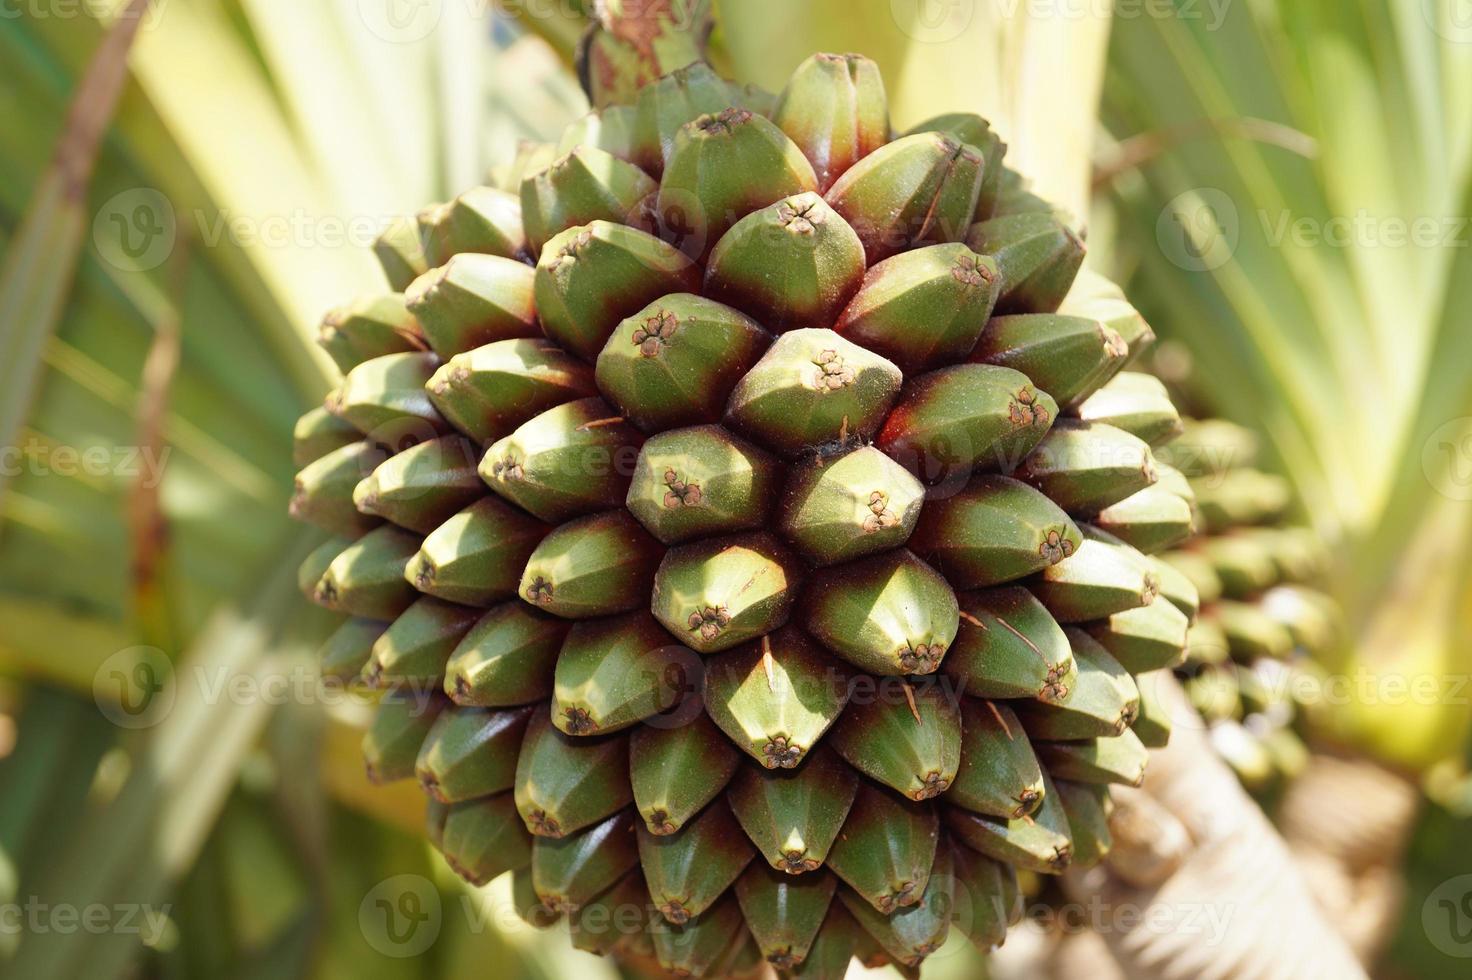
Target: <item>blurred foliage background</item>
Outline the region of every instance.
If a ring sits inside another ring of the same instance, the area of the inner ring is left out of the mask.
[[[18,976],[462,977],[501,963],[507,976],[611,976],[612,968],[518,925],[501,890],[464,891],[419,841],[419,794],[370,789],[357,754],[364,705],[322,704],[309,680],[323,621],[295,593],[294,566],[313,541],[286,519],[292,422],[331,384],[331,368],[310,342],[324,310],[381,282],[367,245],[386,221],[479,182],[526,138],[551,138],[587,107],[569,64],[588,11],[580,0],[275,2],[268,0],[39,1],[0,18],[0,484],[0,905],[144,905],[170,914],[135,931],[0,930],[0,973]],[[721,71],[774,88],[813,49],[864,51],[882,64],[899,129],[944,108],[992,117],[1039,190],[1088,218],[1092,262],[1124,281],[1159,333],[1182,341],[1202,365],[1213,410],[1261,430],[1311,520],[1334,545],[1352,636],[1334,670],[1376,680],[1472,674],[1472,484],[1472,231],[1472,31],[1463,0],[1298,0],[1294,3],[1129,3],[1016,4],[995,0],[729,0],[720,4],[712,54]],[[1372,683],[1321,734],[1425,778],[1439,800],[1415,838],[1405,923],[1387,971],[1413,977],[1458,975],[1421,926],[1422,901],[1446,879],[1468,871],[1467,694],[1420,703],[1374,696]],[[359,915],[381,881],[421,875],[444,910],[439,941],[416,959],[383,955]],[[937,960],[938,975],[975,975],[977,960],[964,951]],[[1434,230],[1415,242],[1392,240],[1395,222]],[[277,691],[281,679],[304,681],[308,696]],[[1332,231],[1363,215],[1343,242]]]

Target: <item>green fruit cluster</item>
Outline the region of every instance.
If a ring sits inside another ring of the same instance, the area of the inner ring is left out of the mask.
[[[509,871],[522,912],[540,925],[565,917],[577,946],[700,977],[745,972],[765,961],[794,976],[841,976],[852,958],[913,970],[955,929],[989,948],[1021,914],[1017,870],[1053,874],[1098,860],[1108,848],[1109,784],[1138,782],[1163,720],[1143,710],[1134,674],[1176,665],[1198,604],[1191,581],[1152,556],[1191,534],[1191,487],[1152,453],[1181,423],[1159,383],[1126,368],[1154,337],[1116,288],[1085,272],[1079,235],[1003,165],[1005,145],[979,116],[947,115],[895,135],[876,66],[860,56],[815,55],[775,100],[694,65],[649,84],[634,103],[588,116],[555,148],[529,147],[499,179],[387,231],[377,249],[394,292],[329,314],[321,343],[345,373],[342,385],[298,426],[295,514],[334,535],[302,568],[304,593],[347,617],[322,654],[327,674],[383,692],[365,752],[374,779],[417,778],[430,797],[429,836],[460,875],[481,884]]]
[[[1182,468],[1194,490],[1200,534],[1185,547],[1161,556],[1192,583],[1202,600],[1202,611],[1188,638],[1188,657],[1178,671],[1192,702],[1208,724],[1211,742],[1251,791],[1267,795],[1300,772],[1308,761],[1308,751],[1298,731],[1306,716],[1299,708],[1314,704],[1321,680],[1315,660],[1339,641],[1343,617],[1335,601],[1313,586],[1326,573],[1328,561],[1321,539],[1308,528],[1292,525],[1287,519],[1293,495],[1284,478],[1253,468],[1259,445],[1252,432],[1222,420],[1186,421],[1184,435],[1161,453]]]

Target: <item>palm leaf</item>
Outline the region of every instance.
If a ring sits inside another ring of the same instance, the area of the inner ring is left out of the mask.
[[[1313,1],[1285,6],[1232,5],[1219,26],[1179,8],[1176,16],[1123,19],[1116,25],[1104,116],[1119,143],[1104,167],[1120,240],[1115,256],[1157,328],[1184,341],[1211,370],[1201,376],[1216,411],[1261,428],[1313,520],[1334,542],[1341,558],[1341,597],[1354,622],[1357,645],[1336,667],[1382,679],[1443,678],[1472,666],[1454,625],[1469,583],[1452,571],[1472,539],[1472,518],[1446,467],[1465,460],[1434,460],[1436,433],[1457,451],[1445,423],[1471,412],[1472,364],[1465,325],[1472,298],[1467,291],[1466,209],[1472,189],[1469,46],[1452,42],[1451,4],[1384,0]],[[1464,711],[1447,705],[1393,705],[1378,697],[1340,714],[1341,733],[1418,767],[1448,752],[1468,726]],[[1262,131],[1258,120],[1304,134],[1309,155],[1241,135]],[[1143,139],[1159,152],[1120,168]]]

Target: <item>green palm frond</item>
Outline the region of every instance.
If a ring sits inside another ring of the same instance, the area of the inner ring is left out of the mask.
[[[1472,193],[1472,49],[1457,33],[1452,4],[1389,0],[1315,1],[1287,5],[1239,4],[1223,8],[1219,24],[1197,5],[1176,4],[1168,14],[1123,18],[1115,26],[1104,121],[1118,142],[1104,148],[1102,169],[1113,214],[1095,224],[1118,229],[1115,259],[1158,329],[1187,343],[1205,369],[1201,379],[1216,411],[1262,428],[1312,520],[1339,546],[1344,606],[1354,612],[1359,658],[1340,666],[1382,677],[1441,677],[1469,666],[1453,624],[1467,584],[1451,573],[1472,537],[1472,509],[1447,470],[1457,459],[1435,459],[1434,433],[1472,411],[1472,360],[1467,333],[1468,202]],[[1423,764],[1448,751],[1467,720],[1444,704],[1391,708],[1384,704],[1345,711],[1346,731],[1409,763]]]
[[[159,728],[131,734],[108,721],[110,679],[162,668],[163,660],[249,680],[291,669],[293,651],[323,625],[274,571],[310,541],[286,518],[292,426],[303,408],[322,398],[334,373],[312,343],[318,317],[341,297],[384,288],[367,244],[386,221],[485,178],[493,146],[562,126],[584,105],[554,57],[530,47],[470,5],[447,5],[441,29],[422,38],[386,37],[368,32],[354,5],[327,5],[284,20],[272,4],[169,0],[141,22],[110,128],[106,116],[90,187],[50,164],[66,110],[115,17],[54,17],[38,7],[0,21],[0,243],[8,273],[0,286],[7,407],[9,483],[0,500],[0,674],[61,683],[77,695],[36,691],[24,704],[17,753],[0,767],[8,813],[0,832],[0,884],[8,896],[33,893],[68,902],[164,902],[215,834],[252,836],[236,816],[214,827],[255,752],[275,706],[267,699],[201,699],[200,685],[180,683],[178,701]],[[259,924],[240,963],[265,975],[305,973],[327,924],[313,918],[323,884],[306,881],[278,916]],[[1,950],[21,976],[122,975],[139,954],[137,936],[88,941],[53,935]],[[175,328],[181,345],[176,369],[148,372],[150,352]],[[139,533],[135,514],[156,496],[163,546]],[[317,807],[325,783],[312,779],[292,805],[294,827]],[[123,781],[113,792],[85,802],[66,795],[72,781],[86,794],[107,770]],[[401,967],[373,954],[368,976],[432,975],[429,967]],[[172,930],[156,951],[169,963],[185,963]],[[145,582],[137,569],[145,552],[157,560],[158,580]],[[76,751],[43,729],[48,717],[74,738]],[[521,116],[496,111],[530,88]],[[148,420],[159,408],[158,445],[149,445]],[[409,844],[430,874],[422,844]]]

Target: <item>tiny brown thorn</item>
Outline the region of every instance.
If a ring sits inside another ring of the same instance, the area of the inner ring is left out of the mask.
[[[1006,722],[1000,713],[994,702],[987,700],[985,703],[992,714],[1007,736],[1009,740],[1013,740],[1014,736]]]
[[[1046,657],[1032,640],[1011,624],[1002,617],[998,615],[997,620],[1020,640],[1045,663],[1047,663]],[[1056,671],[1057,667],[1053,667],[1050,671]]]
[[[589,421],[577,427],[575,431],[588,431],[594,429],[623,423],[627,420],[623,417],[619,416]]]
[[[923,726],[923,721],[920,716],[912,687],[908,682],[903,682],[902,685],[909,708],[918,725]]]
[[[665,919],[675,925],[683,925],[689,922],[691,915],[679,900],[672,900],[660,906],[660,910]]]
[[[657,836],[667,836],[673,833],[678,829],[669,818],[667,811],[663,809],[656,809],[649,814],[646,824],[651,833]]]
[[[762,662],[768,685],[769,691],[775,693],[774,663],[770,639],[769,635],[763,635],[762,640]]]

